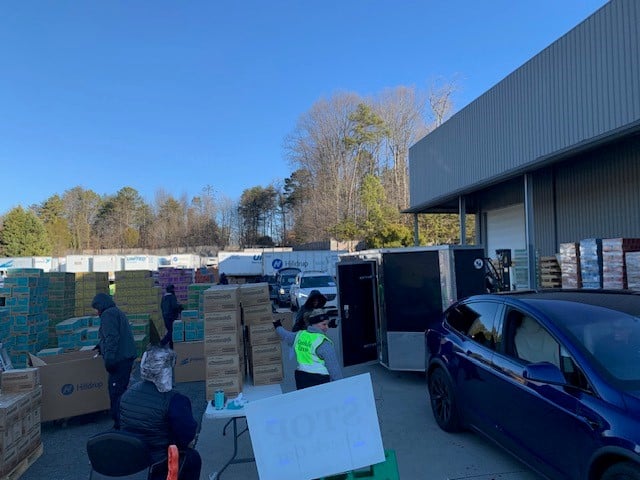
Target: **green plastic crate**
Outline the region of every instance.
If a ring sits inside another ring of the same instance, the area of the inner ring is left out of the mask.
[[[394,450],[385,450],[385,461],[371,466],[332,476],[324,477],[317,480],[354,480],[363,479],[368,480],[399,480],[399,476],[396,457]]]

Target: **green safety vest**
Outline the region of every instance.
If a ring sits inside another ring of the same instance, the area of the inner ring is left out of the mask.
[[[310,373],[328,375],[329,373],[325,365],[325,361],[317,356],[316,351],[323,341],[331,341],[327,336],[322,333],[315,333],[302,330],[297,333],[293,346],[295,351],[299,370]]]

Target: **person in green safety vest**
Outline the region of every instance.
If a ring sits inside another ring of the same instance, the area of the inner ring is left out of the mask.
[[[296,387],[298,390],[343,378],[342,372],[333,343],[326,335],[330,319],[328,315],[321,310],[314,310],[308,318],[309,325],[306,330],[301,330],[295,333],[285,329],[279,320],[273,323],[275,329],[280,338],[293,347],[298,365],[295,374]]]

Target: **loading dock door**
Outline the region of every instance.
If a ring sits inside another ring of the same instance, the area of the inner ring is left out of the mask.
[[[343,360],[345,366],[349,366],[376,360],[378,356],[378,344],[376,333],[378,322],[377,310],[376,277],[376,264],[372,260],[353,263],[337,264],[340,311]]]

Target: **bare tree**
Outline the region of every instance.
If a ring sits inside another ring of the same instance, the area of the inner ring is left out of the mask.
[[[224,247],[232,245],[239,245],[239,240],[240,224],[238,212],[238,204],[225,195],[221,195],[219,201],[219,206],[217,218],[217,223],[220,229],[220,246]]]
[[[91,248],[93,241],[92,236],[91,227],[96,217],[101,199],[99,195],[91,190],[86,190],[79,186],[63,192],[62,199],[64,204],[65,212],[71,234],[71,247],[77,251]]]
[[[354,212],[354,188],[347,180],[353,177],[358,164],[354,161],[354,152],[346,146],[345,140],[353,130],[353,123],[350,116],[362,101],[356,94],[340,93],[329,99],[316,102],[309,111],[301,117],[293,133],[285,139],[285,149],[289,160],[294,169],[304,171],[312,179],[314,188],[308,190],[304,203],[299,203],[295,219],[295,229],[297,240],[303,242],[325,239],[330,227],[348,217],[350,212]]]
[[[383,91],[376,104],[376,108],[386,127],[385,149],[381,161],[383,165],[382,172],[382,179],[389,201],[399,209],[407,208],[409,201],[408,172],[408,154],[410,146],[427,133],[425,118],[426,99],[424,94],[417,92],[415,88],[403,87]]]
[[[430,109],[430,113],[433,118],[434,123],[433,128],[437,128],[452,115],[454,106],[452,96],[454,92],[458,89],[456,79],[448,80],[441,78],[437,78],[431,82],[428,95]]]

